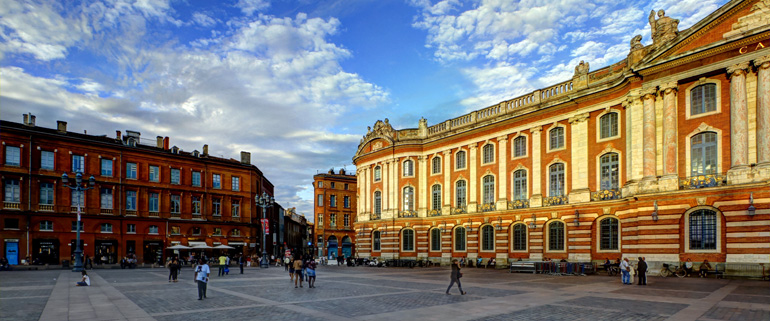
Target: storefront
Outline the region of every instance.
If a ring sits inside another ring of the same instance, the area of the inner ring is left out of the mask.
[[[32,243],[32,260],[33,264],[49,264],[54,265],[59,264],[59,245],[60,243],[58,239],[34,239]]]
[[[144,241],[143,246],[143,263],[150,264],[164,264],[163,259],[163,241],[154,240],[152,241]]]
[[[114,264],[118,263],[117,254],[117,240],[95,240],[95,250],[94,263],[99,264]]]

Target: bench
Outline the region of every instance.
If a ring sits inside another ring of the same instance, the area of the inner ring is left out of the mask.
[[[512,262],[510,265],[510,269],[509,273],[518,272],[527,272],[535,274],[537,270],[535,262],[516,261],[518,262]]]
[[[708,274],[715,274],[717,278],[731,277],[742,278],[758,278],[763,280],[768,279],[768,272],[763,263],[716,263],[714,271],[709,271]]]

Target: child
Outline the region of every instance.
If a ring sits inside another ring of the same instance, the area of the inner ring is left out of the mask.
[[[90,278],[87,274],[85,270],[84,270],[82,271],[81,272],[82,276],[82,280],[81,281],[76,283],[76,286],[90,286]]]

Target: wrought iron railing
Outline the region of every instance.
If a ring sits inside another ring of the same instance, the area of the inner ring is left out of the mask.
[[[713,187],[723,186],[727,185],[727,179],[726,175],[722,174],[703,174],[679,179],[679,183],[680,189],[695,189]]]
[[[548,206],[561,205],[568,204],[568,199],[566,195],[562,195],[564,196],[555,196],[547,197],[543,198],[543,206]]]
[[[442,211],[439,209],[433,209],[428,212],[428,216],[431,217],[436,216],[440,216],[442,215]]]
[[[381,213],[374,213],[370,214],[370,220],[380,220],[381,218]]]
[[[460,214],[466,214],[467,212],[467,207],[465,206],[460,206],[458,207],[453,207],[450,212],[451,215]]]
[[[508,208],[509,210],[514,209],[528,208],[529,206],[529,200],[516,200],[512,201],[508,201]]]
[[[486,212],[495,211],[496,209],[496,204],[494,203],[485,203],[487,204],[482,204],[481,209],[482,212]]]
[[[606,190],[601,190],[596,192],[592,192],[591,195],[591,201],[596,201],[613,200],[621,198],[621,191],[617,189],[608,189]]]
[[[417,213],[415,211],[411,210],[407,210],[399,212],[398,217],[401,218],[410,218],[417,217]]]

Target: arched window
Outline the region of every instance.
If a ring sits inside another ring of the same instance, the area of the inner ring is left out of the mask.
[[[411,160],[405,160],[403,164],[403,176],[413,176],[414,174],[414,162]]]
[[[381,168],[380,166],[376,166],[374,169],[374,181],[376,182],[381,180]]]
[[[372,240],[373,244],[372,245],[373,251],[380,251],[381,247],[381,232],[379,231],[374,231],[372,234]]]
[[[601,220],[600,225],[600,250],[619,250],[619,223],[618,219],[610,217],[605,219]]]
[[[406,211],[413,211],[414,209],[414,188],[410,186],[408,186],[403,189],[403,210]]]
[[[455,251],[465,251],[466,249],[466,232],[464,227],[457,227],[455,230],[454,235],[455,233],[454,242]]]
[[[379,191],[375,191],[374,196],[374,212],[376,215],[380,215],[381,214],[382,206],[381,192]]]
[[[527,242],[527,229],[526,225],[522,223],[514,224],[513,231],[513,251],[526,251],[527,247],[526,240]]]
[[[550,138],[549,145],[550,149],[553,150],[558,149],[564,147],[565,141],[564,132],[564,128],[562,127],[558,127],[551,129],[549,132],[549,140]]]
[[[519,136],[514,139],[513,143],[513,147],[514,157],[522,157],[527,155],[527,140],[525,136]]]
[[[466,204],[466,198],[467,182],[464,180],[460,180],[456,182],[456,206],[459,207],[464,207]]]
[[[438,228],[433,228],[430,233],[431,241],[431,251],[432,251],[436,252],[441,251],[441,230]]]
[[[717,172],[718,164],[717,141],[717,134],[714,132],[704,132],[696,135],[691,138],[691,176],[715,174]]]
[[[436,184],[432,186],[432,210],[441,210],[441,185],[437,184]]]
[[[494,204],[495,198],[494,199],[495,185],[495,179],[493,175],[488,175],[483,177],[483,204]]]
[[[555,163],[549,167],[549,177],[550,189],[549,196],[553,197],[558,196],[563,196],[565,191],[564,190],[564,182],[565,178],[564,163]]]
[[[414,230],[410,229],[404,229],[402,233],[402,250],[405,251],[414,251]]]
[[[564,223],[559,221],[554,221],[549,224],[548,229],[549,233],[548,235],[549,251],[564,251]]]
[[[487,144],[483,147],[482,151],[483,155],[483,163],[485,164],[494,162],[494,145],[492,144]]]
[[[710,210],[697,210],[689,215],[689,250],[713,250],[717,249],[717,213]]]
[[[690,92],[691,115],[695,115],[713,111],[717,110],[716,109],[716,84],[712,83],[707,83],[709,84],[700,85],[694,88]]]
[[[618,162],[619,158],[617,153],[606,153],[605,155],[601,156],[600,161],[601,174],[600,189],[603,190],[617,190],[619,187],[619,171]]]
[[[432,160],[432,173],[435,174],[441,173],[441,158],[439,157],[434,157]]]
[[[466,152],[464,151],[458,151],[455,156],[456,160],[456,169],[462,169],[466,167]]]
[[[618,113],[611,112],[604,115],[600,118],[600,137],[601,139],[613,137],[618,136]]]
[[[513,182],[514,186],[513,191],[514,192],[513,199],[516,200],[528,200],[527,185],[527,174],[526,170],[521,169],[514,172],[514,178]]]
[[[494,249],[495,237],[494,228],[490,225],[486,225],[481,228],[482,245],[482,251],[493,251]]]

